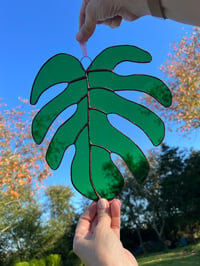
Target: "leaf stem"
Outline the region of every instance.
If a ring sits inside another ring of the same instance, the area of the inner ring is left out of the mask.
[[[88,108],[88,135],[89,151],[89,175],[91,184],[94,191],[98,198],[100,199],[101,197],[97,191],[95,187],[92,179],[91,166],[91,149],[92,145],[91,143],[90,126],[90,108],[91,110],[90,103],[89,91],[90,87],[89,85],[88,74],[86,70],[85,75],[86,73],[87,87],[87,92]]]

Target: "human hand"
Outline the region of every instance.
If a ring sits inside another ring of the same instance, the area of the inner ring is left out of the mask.
[[[120,240],[120,200],[114,200],[110,202],[104,199],[101,199],[97,202],[93,202],[83,215],[80,218],[76,229],[73,246],[74,251],[87,266],[136,266],[138,265],[133,255],[127,250],[123,246]]]
[[[81,43],[86,42],[91,36],[95,30],[97,24],[104,24],[108,25],[113,28],[120,26],[122,19],[129,21],[132,21],[150,13],[147,2],[147,0],[83,0],[79,18],[79,31],[77,34],[76,39]]]

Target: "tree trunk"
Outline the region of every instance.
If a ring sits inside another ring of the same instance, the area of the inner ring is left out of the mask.
[[[146,253],[146,250],[142,239],[141,232],[141,231],[139,227],[137,227],[136,230],[138,237],[140,245],[142,249],[143,253]]]
[[[162,223],[160,227],[160,231],[158,227],[159,226],[157,226],[155,221],[155,217],[153,217],[153,222],[152,227],[156,233],[160,242],[164,245],[164,249],[167,250],[168,250],[168,247],[165,241],[165,237],[163,235],[165,224],[165,220],[163,216],[162,219]]]

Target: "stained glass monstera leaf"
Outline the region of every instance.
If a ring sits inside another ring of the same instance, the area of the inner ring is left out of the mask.
[[[144,106],[128,100],[118,95],[116,91],[130,90],[143,92],[148,94],[155,98],[160,104],[166,107],[170,106],[171,102],[171,93],[165,84],[160,80],[154,77],[146,75],[136,75],[120,76],[114,72],[114,68],[121,62],[126,61],[141,63],[146,63],[151,61],[151,56],[148,52],[133,46],[124,45],[107,48],[96,57],[87,69],[84,68],[79,60],[68,54],[58,54],[49,59],[42,67],[36,77],[33,86],[31,96],[31,104],[35,105],[43,92],[52,86],[61,83],[67,83],[66,89],[56,97],[49,102],[38,112],[33,121],[32,126],[32,134],[35,141],[39,144],[42,142],[50,127],[59,114],[72,105],[76,104],[77,108],[75,113],[59,127],[52,139],[47,150],[46,157],[47,162],[52,169],[57,169],[61,162],[65,151],[72,143],[75,147],[75,153],[71,167],[71,176],[74,187],[82,194],[91,199],[96,200],[100,197],[111,199],[118,195],[123,188],[124,180],[121,174],[113,175],[106,172],[104,168],[106,164],[112,165],[116,171],[119,171],[113,163],[111,159],[111,153],[118,154],[126,163],[138,183],[142,183],[148,175],[149,165],[141,149],[129,138],[110,124],[108,117],[109,114],[117,114],[128,120],[143,130],[154,145],[159,145],[163,139],[165,130],[162,120],[155,114]],[[126,158],[130,157],[134,160],[130,163]]]

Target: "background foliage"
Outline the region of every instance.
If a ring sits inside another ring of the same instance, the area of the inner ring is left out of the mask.
[[[167,112],[159,105],[155,102],[149,97],[146,98],[146,100],[151,106],[154,110],[156,109],[161,111],[162,116],[166,118],[167,121],[176,122],[174,123],[170,123],[171,127],[175,126],[180,132],[190,131],[195,129],[199,129],[200,123],[200,92],[199,88],[200,84],[199,78],[200,74],[200,67],[199,63],[200,57],[200,31],[199,27],[195,27],[192,34],[185,34],[183,38],[179,41],[172,44],[172,48],[165,63],[160,67],[161,71],[165,74],[165,79],[172,93],[173,97],[173,102],[171,106]]]
[[[51,174],[43,159],[43,148],[33,145],[29,135],[22,130],[16,129],[16,135],[13,127],[20,118],[23,124],[22,114],[15,110],[1,112],[2,129],[1,134],[1,169],[4,173],[0,175],[1,188],[0,195],[0,265],[13,265],[18,262],[30,261],[30,266],[40,262],[43,266],[51,254],[57,254],[63,265],[81,265],[80,261],[72,252],[73,235],[79,215],[85,208],[85,203],[80,205],[82,209],[77,210],[73,202],[73,194],[70,187],[56,185],[44,188],[42,181],[45,177],[44,173]],[[126,185],[120,196],[122,203],[122,223],[121,238],[125,247],[132,251],[135,255],[175,247],[181,245],[180,239],[185,238],[188,243],[195,243],[199,237],[200,225],[199,213],[200,159],[200,151],[191,150],[181,150],[177,147],[172,147],[162,144],[161,149],[149,151],[148,158],[151,165],[151,170],[148,178],[143,185],[139,185],[132,176],[125,163],[120,160],[116,162],[124,174]],[[119,173],[109,162],[104,168],[105,173],[116,177]],[[27,169],[22,166],[28,162],[33,175],[28,171],[24,174]],[[44,194],[41,201],[39,192],[43,188]],[[131,156],[127,156],[126,161],[133,163]],[[31,130],[26,122],[26,131]],[[10,114],[12,118],[12,126],[10,126]],[[6,160],[7,153],[9,157],[10,161]],[[34,153],[34,161],[30,160]],[[3,145],[6,140],[7,144]]]
[[[30,134],[30,119],[35,113],[26,113],[26,101],[22,99],[22,106],[11,109],[7,108],[6,104],[2,103],[0,111],[0,265],[7,266],[15,265],[19,266],[32,265],[52,265],[56,263],[63,265],[81,265],[80,261],[72,251],[72,241],[74,232],[79,215],[85,208],[87,201],[83,200],[80,204],[81,208],[77,210],[73,201],[73,194],[70,188],[62,186],[43,187],[42,182],[51,173],[43,160],[44,156],[44,150],[42,146],[39,147],[33,143]],[[126,181],[126,185],[120,197],[122,204],[122,219],[121,238],[125,247],[137,256],[144,253],[172,249],[172,251],[162,256],[149,256],[138,261],[142,265],[167,265],[176,259],[178,263],[184,255],[184,264],[188,261],[189,265],[195,265],[199,260],[199,244],[196,244],[200,236],[200,218],[199,214],[200,202],[200,151],[192,149],[188,150],[182,150],[178,147],[170,147],[164,142],[161,149],[151,150],[147,156],[151,166],[151,171],[147,180],[142,186],[137,184],[126,167],[123,161],[117,161],[118,166],[122,168]],[[161,113],[166,116],[167,121],[180,121],[180,129],[187,133],[187,129],[199,130],[199,89],[198,85],[199,69],[199,29],[195,29],[191,36],[185,36],[179,43],[174,45],[169,60],[162,68],[167,74],[175,96],[174,104],[169,112]],[[108,164],[103,171],[116,177],[119,173]],[[41,200],[40,196],[41,188],[44,192]],[[181,248],[185,240],[188,246]],[[151,108],[155,107],[154,102],[150,102]],[[127,158],[131,164],[132,158]]]

